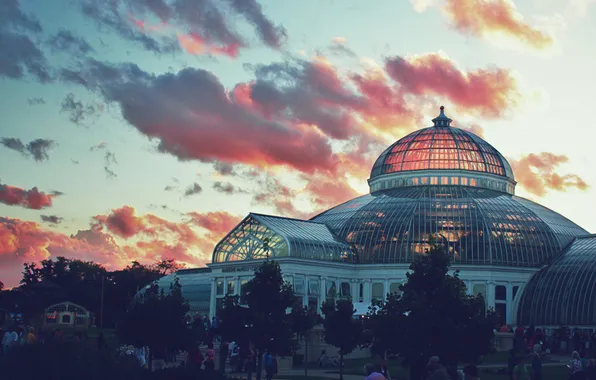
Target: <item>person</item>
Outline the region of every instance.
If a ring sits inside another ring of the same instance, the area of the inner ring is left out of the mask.
[[[509,380],[513,380],[513,374],[514,370],[518,363],[518,358],[515,349],[512,349],[509,351],[508,366]]]
[[[389,372],[386,358],[381,359],[380,372],[387,380],[391,380],[391,378]]]
[[[213,371],[215,367],[215,351],[212,343],[210,343],[206,352],[206,356],[204,364],[205,368],[205,370],[209,371]]]
[[[570,380],[581,380],[585,379],[584,365],[583,364],[580,356],[578,352],[574,351],[572,354],[572,358],[569,362],[568,367],[570,371]]]
[[[463,368],[464,379],[467,380],[479,380],[478,373],[478,368],[474,365],[468,365]]]
[[[385,378],[381,372],[376,371],[375,367],[373,364],[369,363],[364,366],[365,380],[385,380]]]
[[[530,380],[530,376],[528,372],[527,368],[525,364],[525,360],[523,356],[518,357],[518,362],[513,371],[513,380]]]
[[[229,345],[226,340],[220,344],[220,348],[219,355],[220,353],[219,360],[219,369],[221,373],[225,373],[226,363],[229,353]]]
[[[590,359],[590,360],[585,372],[586,372],[586,380],[596,380],[596,360],[594,359]]]
[[[246,358],[246,364],[245,369],[247,373],[247,380],[252,380],[252,375],[253,373],[256,369],[256,356],[253,348],[249,347]]]
[[[35,344],[37,339],[36,336],[35,331],[33,327],[29,327],[26,340],[27,344]]]
[[[273,376],[277,373],[277,365],[275,358],[272,354],[270,350],[268,349],[265,353],[263,359],[263,364],[266,374],[266,380],[271,380]]]
[[[450,380],[451,378],[448,373],[446,368],[442,365],[439,356],[434,356],[430,358],[426,367],[427,371],[427,375],[426,380]]]
[[[203,364],[204,358],[201,351],[198,343],[193,344],[191,348],[188,353],[188,361],[189,367],[197,371],[201,369]]]
[[[535,352],[532,356],[532,380],[542,380],[542,365],[540,357],[540,354]]]

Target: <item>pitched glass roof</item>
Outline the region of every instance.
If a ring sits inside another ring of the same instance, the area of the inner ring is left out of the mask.
[[[251,213],[214,248],[213,263],[256,259],[263,259],[269,257],[298,257],[308,259],[350,262],[352,257],[352,251],[349,245],[333,234],[325,224],[308,221]]]
[[[564,326],[596,325],[596,235],[590,235],[575,239],[564,252],[547,267],[535,274],[523,291],[518,310],[518,323],[525,325],[543,325]]]

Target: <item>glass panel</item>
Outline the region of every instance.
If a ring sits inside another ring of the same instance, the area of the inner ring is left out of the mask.
[[[326,297],[329,298],[334,299],[337,295],[337,291],[336,282],[331,280],[325,280],[326,290]]]
[[[319,309],[318,305],[319,301],[318,302],[318,297],[308,297],[308,309],[312,312],[316,314],[319,314]]]
[[[485,299],[486,297],[486,286],[477,284],[478,285],[474,285],[473,288],[472,294],[475,295],[482,295]]]
[[[373,283],[372,286],[372,298],[375,300],[384,300],[385,296],[384,291],[384,285],[381,283]]]
[[[342,282],[341,285],[340,293],[341,297],[347,298],[351,297],[351,284],[348,282]]]
[[[506,324],[507,310],[507,305],[504,303],[498,303],[496,304],[495,305],[495,312],[497,313],[498,323],[499,326],[504,325]]]
[[[309,279],[308,282],[309,287],[308,292],[309,295],[319,295],[320,291],[320,284],[319,280],[315,279]]]
[[[217,280],[216,285],[216,294],[219,295],[223,295],[224,293],[224,284],[223,280]]]
[[[389,293],[394,294],[401,294],[400,285],[402,284],[398,283],[391,283]]]
[[[227,282],[227,293],[228,295],[232,295],[235,294],[235,281],[231,280]]]
[[[506,287],[502,285],[499,285],[495,287],[495,299],[504,301],[507,300],[507,294]]]
[[[294,282],[294,292],[298,294],[304,294],[304,278],[299,277],[295,277]]]

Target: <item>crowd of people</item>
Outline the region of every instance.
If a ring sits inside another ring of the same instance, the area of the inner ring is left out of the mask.
[[[1,345],[1,353],[6,354],[21,346],[39,343],[44,343],[47,341],[62,341],[64,338],[64,331],[60,329],[56,329],[52,331],[47,331],[41,328],[36,330],[33,326],[18,326],[8,328],[0,329]],[[69,339],[73,341],[80,341],[82,338],[82,334],[78,332],[73,335]]]

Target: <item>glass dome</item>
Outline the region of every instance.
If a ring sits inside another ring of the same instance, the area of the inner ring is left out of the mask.
[[[478,178],[492,178],[495,183],[503,184],[503,186],[479,186],[512,193],[515,183],[513,172],[508,162],[496,149],[479,137],[468,131],[452,127],[451,120],[444,113],[444,107],[441,107],[441,114],[433,120],[434,126],[416,131],[404,137],[393,144],[382,153],[376,161],[372,169],[369,181],[372,191],[376,191],[375,184],[381,184],[380,188],[387,188],[407,186],[416,186],[416,183],[404,181],[379,181],[380,176],[393,179],[408,178],[418,171],[436,171],[438,177],[447,171],[451,171],[446,178],[452,178],[456,172],[458,178],[457,183],[448,182],[443,184],[463,185],[459,174],[465,173],[472,174],[471,178],[479,182]]]
[[[428,248],[431,236],[438,236],[454,255],[454,263],[460,264],[540,267],[559,254],[576,236],[588,234],[585,230],[557,213],[528,200],[497,191],[460,186],[414,186],[378,191],[349,201],[315,217],[311,220],[326,224],[333,233],[342,238],[356,250],[358,263],[409,263]]]
[[[518,322],[523,325],[579,326],[596,324],[596,269],[596,236],[592,235],[577,239],[551,264],[534,275],[524,290],[518,309]]]

